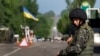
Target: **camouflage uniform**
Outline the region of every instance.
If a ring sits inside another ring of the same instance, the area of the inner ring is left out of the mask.
[[[65,50],[69,53],[67,56],[92,56],[93,54],[93,30],[90,28],[92,27],[90,27],[86,24],[85,24],[83,25],[78,29],[76,30],[74,36],[73,37],[74,39],[71,45],[69,46],[71,47],[67,47],[69,48]]]
[[[70,43],[72,44],[59,52],[61,53],[57,56],[93,56],[93,43],[94,45],[93,40],[93,33],[94,33],[92,29],[91,30],[91,26],[90,28],[87,24],[83,24],[85,25],[80,26],[80,28],[74,31],[76,32],[73,34],[73,38],[74,38],[72,43]]]
[[[69,48],[68,48],[69,53],[73,54],[72,53],[76,53],[73,56],[92,56],[93,55],[93,30],[91,29],[91,27],[89,27],[87,23],[84,22],[86,21],[87,18],[86,12],[83,10],[79,8],[77,8],[71,11],[69,15],[69,17],[72,22],[72,24],[74,22],[73,20],[77,19],[78,18],[81,21],[83,22],[78,26],[78,29],[75,30],[75,34],[73,35],[74,40],[73,41]],[[77,26],[76,26],[77,27]],[[76,55],[75,55],[76,54]],[[70,56],[71,56],[71,55]]]
[[[77,8],[73,10],[72,10],[69,15],[69,17],[74,26],[74,28],[71,28],[70,32],[71,31],[70,35],[73,37],[73,41],[72,41],[70,45],[69,43],[69,46],[65,49],[60,51],[60,55],[57,56],[92,56],[93,54],[93,31],[91,27],[90,28],[86,22],[85,24],[86,18],[87,20],[87,16],[85,12],[86,11],[81,10],[83,9]],[[81,23],[81,25],[80,23],[77,27],[75,24],[73,20],[74,20],[77,19],[82,22]]]

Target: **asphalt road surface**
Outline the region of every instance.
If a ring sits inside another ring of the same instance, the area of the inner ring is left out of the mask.
[[[68,45],[64,42],[59,41],[61,42],[58,41],[52,42],[46,41],[48,42],[40,42],[36,43],[29,47],[26,47],[22,48],[24,47],[19,47],[15,44],[0,44],[0,56],[56,56],[58,52],[58,50],[64,49],[64,48]],[[94,56],[100,56],[100,47],[98,47],[96,46],[94,50]]]
[[[51,42],[47,41],[49,42],[39,42],[35,44],[33,44],[33,45],[29,47],[26,47],[22,48],[24,47],[19,47],[15,44],[1,44],[0,47],[0,56],[56,56],[58,52],[58,50],[62,49],[66,47],[66,43],[64,42],[60,42],[62,41],[58,42],[57,41],[55,42]]]

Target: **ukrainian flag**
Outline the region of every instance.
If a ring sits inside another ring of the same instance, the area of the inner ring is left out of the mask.
[[[38,17],[37,19],[33,14],[30,13],[26,7],[23,7],[24,17],[35,20],[36,21],[38,21]]]

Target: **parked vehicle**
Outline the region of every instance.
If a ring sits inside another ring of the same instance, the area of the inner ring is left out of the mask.
[[[94,45],[96,46],[100,46],[100,8],[88,8],[87,11],[88,15],[86,16],[88,16],[89,24],[93,29],[94,31]]]

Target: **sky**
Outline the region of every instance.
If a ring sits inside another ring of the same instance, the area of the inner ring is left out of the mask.
[[[100,0],[96,0],[95,6],[93,7],[97,8],[100,8]]]
[[[44,13],[49,11],[52,10],[57,14],[60,14],[62,10],[64,10],[66,7],[67,6],[65,0],[37,0],[37,2],[39,6],[39,12]]]
[[[37,0],[37,2],[39,6],[39,10],[37,10],[41,13],[45,13],[51,10],[53,10],[56,15],[59,15],[60,14],[62,10],[66,9],[67,6],[65,0]],[[99,5],[100,1],[100,0],[96,0],[96,3],[94,7],[99,8],[100,8],[100,3]]]

